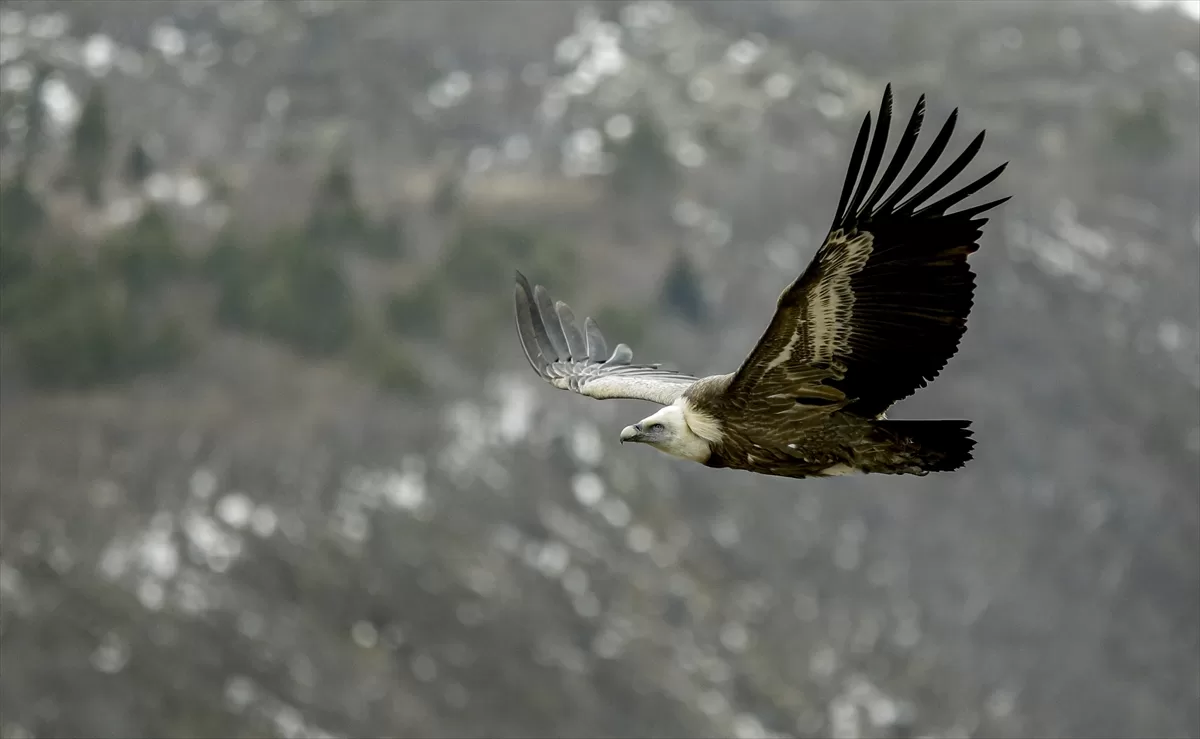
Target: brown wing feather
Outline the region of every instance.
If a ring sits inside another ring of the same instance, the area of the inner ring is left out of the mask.
[[[953,112],[930,148],[906,178],[885,200],[884,192],[897,177],[916,140],[925,111],[922,96],[880,181],[871,189],[886,143],[892,101],[890,85],[884,96],[870,152],[866,154],[870,120],[869,113],[859,134],[831,231],[805,271],[779,298],[777,311],[763,336],[732,378],[727,397],[793,394],[796,405],[837,406],[865,417],[876,416],[935,377],[957,350],[973,300],[974,278],[966,257],[976,250],[984,219],[976,217],[1008,198],[948,214],[946,210],[993,181],[1003,171],[1004,165],[929,205],[924,204],[966,167],[982,145],[982,132],[958,158],[924,188],[902,202],[934,166],[947,145],[958,114]]]

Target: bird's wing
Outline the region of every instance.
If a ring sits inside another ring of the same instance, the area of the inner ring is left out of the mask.
[[[673,403],[697,378],[662,368],[656,364],[632,364],[632,350],[621,342],[610,355],[605,340],[595,322],[588,317],[581,332],[570,308],[562,301],[554,302],[542,285],[532,288],[522,273],[516,272],[515,304],[517,328],[522,347],[531,365],[540,376],[555,387],[598,399],[624,398],[645,400],[665,405]]]
[[[1004,164],[960,189],[928,202],[965,169],[980,149],[985,135],[981,132],[952,163],[917,192],[912,193],[944,152],[958,115],[955,109],[930,147],[899,185],[885,197],[913,150],[924,115],[924,95],[920,99],[879,181],[871,187],[882,162],[891,118],[891,85],[886,88],[869,150],[867,144],[872,122],[869,112],[860,128],[831,230],[803,274],[780,295],[775,315],[762,337],[731,380],[730,395],[765,398],[794,393],[799,404],[837,404],[862,416],[874,417],[932,380],[956,351],[973,301],[974,276],[966,257],[977,250],[984,219],[977,216],[1009,199],[1005,198],[950,213],[946,210],[993,182],[1004,169]]]

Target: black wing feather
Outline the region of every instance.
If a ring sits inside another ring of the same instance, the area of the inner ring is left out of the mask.
[[[875,211],[877,205],[899,174],[916,144],[923,121],[925,108],[925,96],[921,95],[918,100],[910,119],[889,165],[879,182],[875,187],[868,201],[863,207],[863,211],[870,213]]]
[[[913,212],[923,202],[941,190],[958,176],[974,158],[982,146],[985,136],[985,132],[980,132],[956,159],[932,181],[922,189],[896,208],[896,215]]]
[[[844,378],[828,381],[850,400],[846,410],[873,417],[934,379],[957,350],[973,303],[975,276],[966,258],[977,250],[983,222],[975,217],[1004,201],[999,200],[952,214],[947,210],[996,181],[1006,164],[928,204],[966,169],[982,148],[986,133],[978,133],[963,151],[923,187],[919,185],[935,168],[948,145],[959,115],[955,108],[930,147],[902,184],[876,208],[850,209],[830,230],[869,233],[873,240],[872,254],[848,282],[853,304],[848,313],[849,328],[845,356],[840,358],[845,368]],[[908,148],[903,137],[888,170],[899,169],[897,162],[908,155],[918,136],[920,103],[908,128],[913,131]],[[890,95],[885,93],[883,105],[890,103]]]
[[[837,210],[836,220],[840,220],[847,212],[851,194],[853,190],[858,169],[862,162],[867,144],[871,126],[871,117],[868,112],[861,126],[851,158],[851,162],[849,170],[850,175],[845,179]]]
[[[872,136],[871,145],[862,173],[859,178],[858,186],[848,208],[849,212],[859,212],[876,175],[886,147],[892,114],[892,96],[891,87],[889,83],[885,88],[883,100],[880,107],[879,118]]]
[[[946,210],[981,190],[999,177],[1007,167],[1007,163],[1000,165],[991,171],[970,184],[932,204],[926,206],[919,211],[914,212],[914,216],[940,216],[945,214]]]
[[[879,213],[885,213],[895,210],[896,204],[910,192],[928,173],[933,167],[945,149],[956,125],[958,113],[956,108],[950,115],[926,153],[902,183],[887,199],[879,208]]]
[[[956,216],[969,219],[974,219],[978,215],[994,208],[1010,200],[1012,196],[1007,196],[989,202],[956,212]],[[987,222],[988,219],[978,219],[977,222],[981,225]]]
[[[964,170],[982,148],[983,133],[924,187],[917,188],[939,163],[957,123],[958,111],[952,111],[927,151],[890,195],[883,194],[899,176],[915,146],[926,110],[921,97],[879,182],[871,186],[882,160],[887,130],[870,131],[871,114],[866,114],[851,156],[836,214],[829,235],[802,275],[781,295],[775,316],[757,345],[731,379],[728,394],[741,398],[802,396],[805,390],[799,386],[814,381],[820,386],[807,390],[833,393],[829,400],[843,399],[845,411],[872,418],[932,380],[957,351],[973,301],[975,278],[966,258],[977,249],[983,222],[978,216],[1008,199],[997,200],[954,213],[945,211],[993,182],[1003,170],[1003,165],[932,203],[926,204]],[[887,88],[880,106],[879,129],[886,129],[891,119],[891,88]],[[827,367],[825,375],[813,371]]]

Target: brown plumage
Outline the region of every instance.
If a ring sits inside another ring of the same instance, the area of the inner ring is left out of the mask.
[[[974,276],[966,257],[977,250],[985,213],[1008,197],[948,214],[948,209],[990,184],[1004,170],[1004,164],[964,187],[928,202],[964,170],[983,145],[981,132],[957,158],[921,189],[916,189],[944,152],[958,116],[953,112],[924,156],[889,194],[914,147],[925,114],[922,95],[883,174],[874,182],[883,160],[891,118],[891,85],[886,88],[873,136],[869,113],[861,126],[830,232],[806,269],[780,296],[775,314],[758,343],[735,372],[701,379],[649,365],[633,364],[631,350],[622,343],[609,355],[603,336],[590,317],[581,332],[570,309],[517,272],[516,307],[518,333],[530,364],[550,384],[594,398],[637,398],[665,406],[655,414],[621,432],[621,440],[647,443],[667,453],[705,464],[797,478],[858,473],[922,474],[959,469],[971,458],[973,445],[969,420],[884,420],[885,410],[933,380],[957,350],[973,302]]]

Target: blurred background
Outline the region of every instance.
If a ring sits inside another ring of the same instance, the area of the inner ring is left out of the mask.
[[[435,2],[7,0],[0,5],[0,367],[0,737],[740,737],[1200,737],[1200,26],[1191,5],[1101,2]],[[854,135],[890,81],[903,120],[922,92],[930,97],[923,149],[952,107],[962,110],[952,154],[983,128],[989,136],[972,173],[1012,162],[989,196],[1014,195],[993,217],[974,262],[980,277],[969,334],[937,383],[894,409],[893,416],[973,418],[979,442],[974,463],[956,475],[793,481],[703,468],[616,443],[619,428],[651,410],[637,401],[596,402],[542,386],[521,355],[511,318],[512,272],[517,267],[649,360],[704,374],[733,370],[769,320],[776,297],[811,257],[832,217]]]

